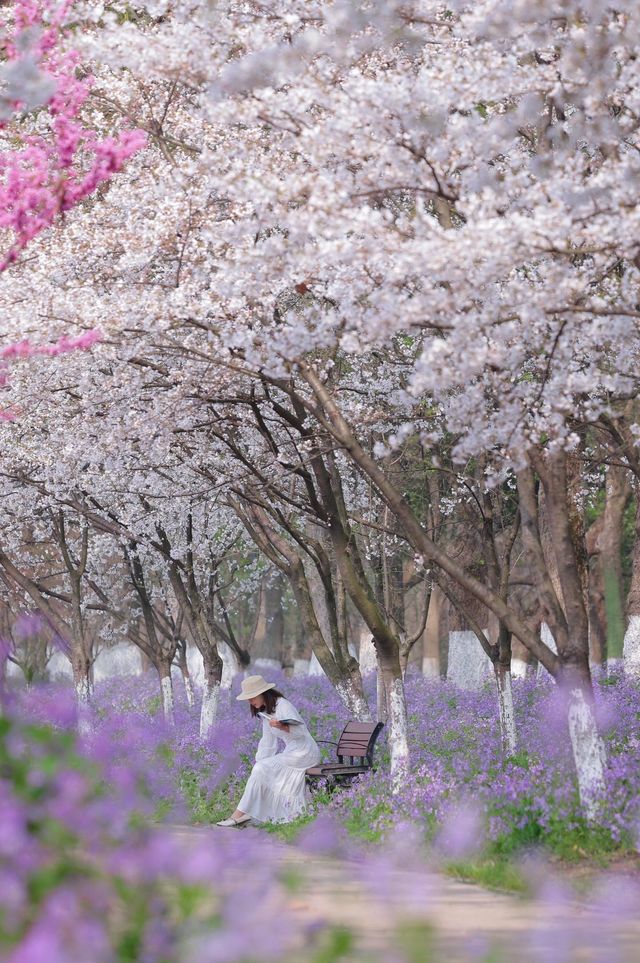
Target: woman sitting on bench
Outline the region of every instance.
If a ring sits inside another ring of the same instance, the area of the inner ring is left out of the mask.
[[[232,816],[217,823],[218,827],[246,826],[251,820],[263,822],[289,822],[306,810],[305,770],[320,762],[320,750],[294,706],[276,689],[274,683],[267,683],[262,676],[250,676],[243,680],[238,700],[249,701],[252,716],[262,718],[262,737],[258,746],[255,763],[239,804]],[[278,738],[284,742],[284,750],[278,754]]]

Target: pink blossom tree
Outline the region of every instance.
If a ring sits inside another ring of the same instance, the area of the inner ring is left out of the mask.
[[[0,229],[3,233],[3,249],[0,255],[0,273],[14,264],[28,244],[54,223],[57,218],[82,203],[122,168],[126,161],[144,146],[147,137],[140,129],[124,128],[109,136],[103,136],[82,121],[82,111],[91,90],[92,75],[85,72],[81,77],[79,56],[68,44],[68,24],[73,14],[73,0],[15,0],[6,6],[0,25],[4,34],[3,92],[0,96],[0,135],[3,150],[0,156]],[[62,336],[50,344],[35,344],[25,337],[0,349],[1,362],[36,354],[52,355],[91,347],[99,337],[98,331],[91,330],[74,337]],[[10,409],[0,412],[0,418],[9,419],[15,414]]]

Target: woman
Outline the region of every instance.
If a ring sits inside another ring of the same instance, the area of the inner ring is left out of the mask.
[[[250,820],[274,822],[289,822],[306,809],[305,770],[318,764],[320,760],[320,750],[294,706],[277,690],[274,683],[268,683],[260,675],[244,678],[237,700],[249,702],[252,716],[260,716],[262,720],[262,736],[257,749],[256,760],[238,807],[230,818],[217,822],[218,826],[245,826]],[[284,750],[278,754],[278,738],[284,742]]]

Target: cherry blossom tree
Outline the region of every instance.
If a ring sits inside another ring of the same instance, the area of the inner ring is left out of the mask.
[[[490,0],[472,4],[373,2],[364,10],[352,3],[281,0],[269,6],[219,2],[214,23],[208,5],[195,2],[176,9],[154,0],[129,17],[117,2],[109,16],[86,13],[92,24],[76,45],[96,65],[91,104],[104,117],[120,116],[149,134],[149,151],[135,156],[91,214],[77,206],[53,239],[41,235],[30,247],[35,296],[20,302],[18,273],[1,292],[13,329],[31,331],[34,316],[46,318],[52,335],[60,324],[106,331],[94,363],[66,378],[45,358],[33,370],[54,375],[48,384],[16,376],[13,389],[22,407],[51,402],[54,387],[93,411],[93,424],[78,426],[71,449],[96,446],[96,411],[102,423],[101,440],[165,453],[170,435],[195,438],[211,416],[207,403],[244,378],[268,385],[300,404],[312,443],[304,467],[311,470],[316,439],[336,449],[387,510],[421,565],[480,603],[560,681],[569,695],[569,716],[583,800],[591,815],[593,790],[601,786],[604,755],[591,710],[582,465],[598,432],[602,459],[618,458],[627,474],[634,471],[638,425],[632,400],[637,392],[637,152],[638,11],[626,0],[613,9],[597,1],[549,0],[537,5]],[[446,433],[455,464],[481,459],[485,495],[516,480],[526,555],[545,623],[552,626],[557,653],[525,622],[514,595],[472,574],[435,539],[387,463],[415,439],[433,454]],[[403,376],[391,378],[384,412],[371,380],[378,356]],[[335,552],[352,522],[333,529]],[[355,574],[347,551],[340,576]],[[128,405],[126,424],[117,405]]]
[[[0,271],[12,264],[30,241],[53,223],[57,216],[75,207],[96,191],[98,187],[120,170],[128,158],[143,146],[146,138],[141,130],[124,130],[111,137],[103,137],[82,123],[81,110],[88,97],[92,81],[90,74],[81,80],[78,75],[79,58],[75,51],[65,48],[68,25],[73,15],[73,2],[52,3],[47,0],[16,0],[6,6],[2,25],[5,32],[4,50],[5,54],[2,129],[4,143],[9,149],[3,154],[0,227],[13,236],[0,262]],[[42,106],[34,118],[29,114]]]
[[[92,75],[79,76],[79,59],[77,53],[68,47],[69,22],[73,19],[73,0],[57,3],[50,0],[15,0],[6,6],[0,24],[3,34],[2,92],[0,96],[0,139],[3,149],[0,159],[0,230],[4,234],[0,254],[0,273],[13,265],[33,239],[51,226],[59,216],[81,204],[120,171],[128,159],[142,148],[147,138],[142,130],[121,129],[106,137],[83,122],[82,110],[91,89]],[[0,347],[0,386],[8,380],[4,369],[7,361],[36,354],[55,355],[73,350],[90,348],[100,337],[98,330],[89,330],[75,336],[62,335],[50,343],[33,342],[24,336]],[[0,411],[0,420],[11,420],[16,411],[10,407]]]

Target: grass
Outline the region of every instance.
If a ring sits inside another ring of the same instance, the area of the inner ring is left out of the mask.
[[[242,795],[243,782],[232,777],[226,780],[212,791],[208,791],[201,786],[198,774],[191,770],[183,770],[180,776],[180,786],[185,798],[192,824],[212,824],[227,817],[235,810],[237,801]]]
[[[270,834],[275,836],[284,842],[295,842],[298,836],[303,829],[314,822],[317,814],[314,812],[310,812],[288,823],[264,823],[260,827]]]
[[[476,883],[489,889],[525,895],[529,891],[529,886],[518,864],[511,859],[487,856],[471,860],[461,860],[445,863],[442,868],[446,875],[463,881]]]

